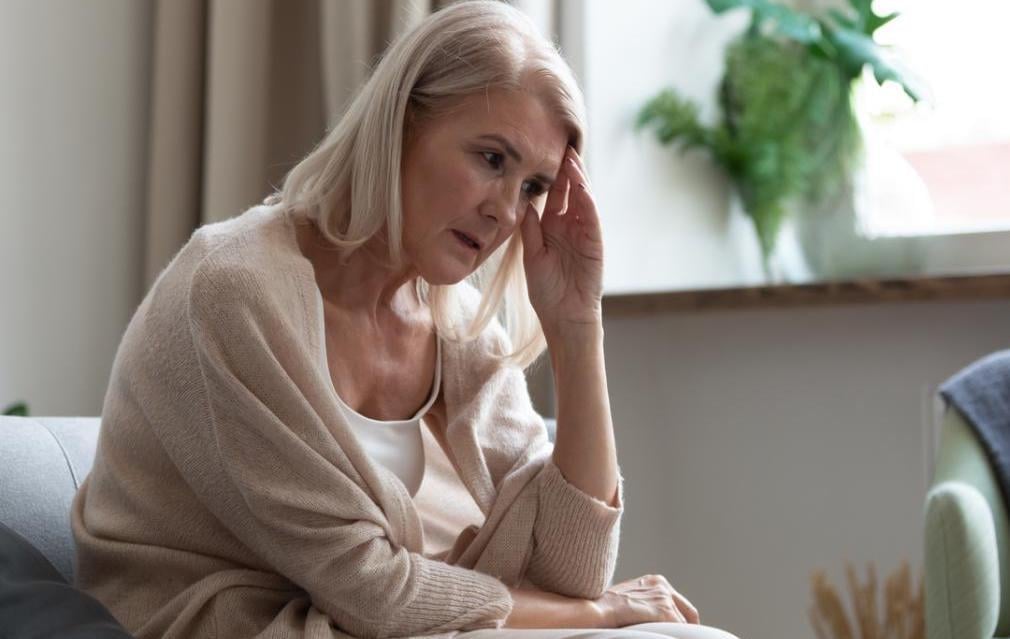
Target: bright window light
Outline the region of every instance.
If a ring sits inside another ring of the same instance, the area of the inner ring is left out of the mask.
[[[1010,2],[998,0],[965,0],[955,3],[932,0],[876,0],[877,13],[899,12],[899,18],[878,30],[877,40],[893,47],[910,68],[923,78],[933,93],[927,103],[915,104],[892,82],[881,87],[865,81],[856,96],[859,111],[866,115],[872,205],[863,211],[863,226],[869,235],[919,235],[974,232],[1010,229],[1010,78],[1005,67],[1010,58],[1010,39],[1005,36],[1006,25],[1010,23]]]

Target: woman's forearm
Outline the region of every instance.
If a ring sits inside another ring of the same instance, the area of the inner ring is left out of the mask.
[[[602,325],[587,325],[583,328],[554,332],[548,336],[548,347],[552,363],[557,399],[557,424],[553,460],[567,481],[584,492],[612,506],[616,506],[618,466],[605,369]]]
[[[601,628],[606,621],[599,606],[591,600],[572,598],[557,594],[536,589],[525,589],[509,588],[513,601],[513,608],[505,623],[505,628]]]

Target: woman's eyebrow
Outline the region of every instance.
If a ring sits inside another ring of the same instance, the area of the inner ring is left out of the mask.
[[[506,138],[498,134],[482,134],[478,139],[489,139],[500,143],[505,149],[506,153],[519,163],[523,161],[521,154],[517,150]],[[554,180],[547,176],[541,173],[532,175],[547,186],[553,185]]]

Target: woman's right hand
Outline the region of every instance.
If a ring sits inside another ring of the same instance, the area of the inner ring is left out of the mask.
[[[663,575],[647,575],[642,577],[617,584],[611,587],[595,602],[599,608],[608,627],[617,628],[641,623],[660,622],[700,623],[700,618],[697,610],[686,598],[675,590]]]

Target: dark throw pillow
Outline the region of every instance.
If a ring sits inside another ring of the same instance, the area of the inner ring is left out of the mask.
[[[57,570],[28,540],[0,522],[0,639],[134,639],[98,600],[68,584]]]

